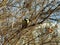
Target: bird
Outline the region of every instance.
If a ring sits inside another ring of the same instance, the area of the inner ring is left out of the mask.
[[[27,27],[29,22],[29,20],[30,19],[26,18],[22,20],[22,29]]]

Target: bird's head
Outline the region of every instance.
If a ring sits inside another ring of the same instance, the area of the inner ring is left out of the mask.
[[[27,18],[23,19],[27,22],[27,24],[31,21]]]

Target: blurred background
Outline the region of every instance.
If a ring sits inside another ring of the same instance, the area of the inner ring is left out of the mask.
[[[60,45],[60,0],[0,0],[0,45]]]

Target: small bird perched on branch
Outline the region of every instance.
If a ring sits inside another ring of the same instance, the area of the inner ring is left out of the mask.
[[[27,18],[26,18],[22,20],[22,29],[27,27],[29,22],[31,21]]]

